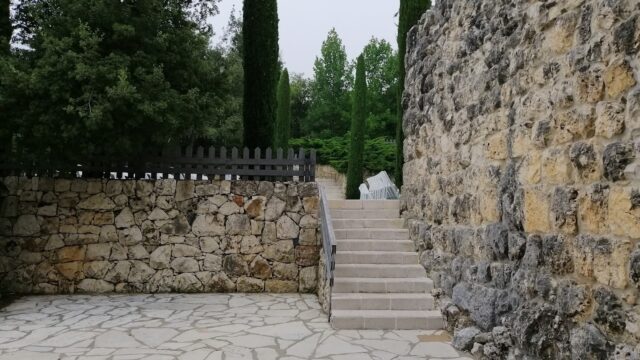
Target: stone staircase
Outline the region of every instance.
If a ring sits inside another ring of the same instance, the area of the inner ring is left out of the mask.
[[[353,200],[329,200],[337,246],[335,263],[334,282],[331,299],[332,310],[331,323],[335,329],[401,329],[438,330],[443,328],[442,318],[439,311],[434,310],[434,301],[429,293],[434,284],[427,276],[425,270],[418,262],[418,257],[403,221],[399,216],[399,201]]]

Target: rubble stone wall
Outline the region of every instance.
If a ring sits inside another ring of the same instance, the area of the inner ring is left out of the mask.
[[[317,269],[321,244],[318,223],[318,191],[315,183],[231,181],[139,180],[98,180],[7,177],[1,180],[9,190],[0,205],[0,287],[2,291],[23,294],[41,294],[129,292],[316,292]]]
[[[458,346],[490,359],[510,358],[561,359],[638,359],[640,332],[640,111],[640,3],[636,0],[577,0],[555,1],[517,0],[438,0],[409,34],[404,108],[405,160],[402,205],[423,264],[441,292],[442,304],[450,329],[456,329]]]

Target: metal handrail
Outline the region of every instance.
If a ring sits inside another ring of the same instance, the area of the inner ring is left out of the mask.
[[[333,273],[335,269],[335,262],[336,246],[335,235],[329,208],[329,204],[324,187],[320,183],[318,185],[320,196],[320,207],[321,227],[323,243],[323,247],[325,255],[325,279],[329,281],[330,287],[333,287],[334,279]]]

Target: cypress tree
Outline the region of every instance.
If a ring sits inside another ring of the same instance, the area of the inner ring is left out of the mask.
[[[243,32],[244,90],[243,117],[244,129],[244,146],[251,148],[260,147],[265,148],[270,146],[273,140],[273,130],[276,117],[277,105],[276,90],[279,72],[278,17],[276,0],[244,0],[243,13]]]
[[[278,85],[277,94],[277,117],[274,138],[274,149],[281,148],[285,150],[288,148],[288,144],[291,132],[291,100],[289,74],[286,68],[284,69],[281,74]]]
[[[396,155],[395,182],[397,187],[401,189],[403,182],[403,165],[404,161],[403,146],[404,137],[403,130],[403,115],[402,96],[404,88],[406,72],[405,65],[406,45],[407,35],[409,31],[418,21],[423,13],[431,7],[431,0],[400,0],[399,20],[397,41],[398,41],[399,82],[398,91],[398,117],[396,127]]]
[[[10,16],[10,0],[0,0],[3,2],[0,6],[0,55],[7,55],[10,51],[10,44],[12,33],[12,26]]]
[[[363,180],[364,152],[365,129],[366,125],[367,109],[366,101],[367,93],[367,89],[364,56],[360,55],[357,60],[356,69],[356,75],[353,98],[352,118],[351,127],[351,140],[348,167],[346,195],[347,199],[360,199],[359,187]]]

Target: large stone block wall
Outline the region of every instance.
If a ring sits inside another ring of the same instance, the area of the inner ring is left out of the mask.
[[[637,359],[640,354],[640,307],[638,298],[640,285],[640,17],[640,3],[636,0],[577,0],[555,1],[515,0],[438,0],[410,33],[404,106],[405,160],[402,205],[423,264],[437,286],[449,327],[457,331],[456,344],[484,358],[575,359]]]
[[[103,180],[30,178],[9,177],[1,179],[9,191],[0,204],[0,287],[2,291],[23,294],[38,294],[128,292],[315,292],[321,243],[318,224],[318,191],[315,183],[253,182],[249,181]]]

